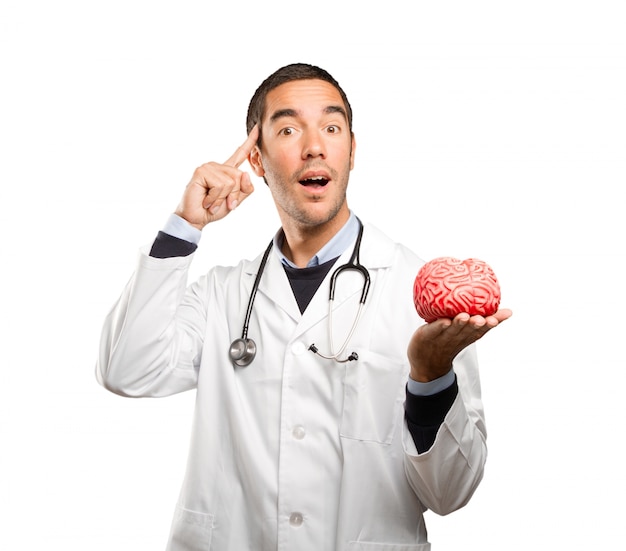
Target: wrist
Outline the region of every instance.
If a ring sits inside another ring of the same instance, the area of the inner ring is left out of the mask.
[[[419,383],[428,383],[444,376],[450,372],[452,368],[452,363],[444,366],[429,366],[421,364],[411,364],[410,374],[410,378]]]

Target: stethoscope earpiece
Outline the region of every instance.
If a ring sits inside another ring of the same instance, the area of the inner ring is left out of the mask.
[[[256,344],[252,339],[246,338],[240,338],[233,341],[231,344],[229,352],[232,361],[236,366],[245,367],[251,364],[256,354]]]

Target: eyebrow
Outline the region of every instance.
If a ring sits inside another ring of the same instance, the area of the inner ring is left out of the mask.
[[[298,111],[290,108],[280,109],[276,111],[272,114],[270,118],[270,122],[274,122],[282,118],[294,118],[298,116]],[[343,107],[336,105],[331,105],[327,107],[322,111],[326,114],[330,114],[337,113],[341,114],[347,122],[347,115],[345,110]]]

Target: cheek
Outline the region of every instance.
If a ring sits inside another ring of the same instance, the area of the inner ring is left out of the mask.
[[[354,159],[355,149],[352,142],[347,143],[343,142],[335,144],[332,148],[332,155],[336,160],[343,159],[348,159],[349,168],[352,169],[354,166]],[[331,150],[329,148],[329,153]]]
[[[272,155],[265,156],[263,159],[264,165],[266,172],[279,173],[291,173],[291,167],[296,167],[296,157],[294,153],[284,149],[272,151]]]

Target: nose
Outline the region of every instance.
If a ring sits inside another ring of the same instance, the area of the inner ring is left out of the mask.
[[[326,153],[324,141],[322,136],[319,132],[311,130],[306,132],[303,137],[303,142],[302,155],[303,159],[306,159],[320,157],[325,158]]]

